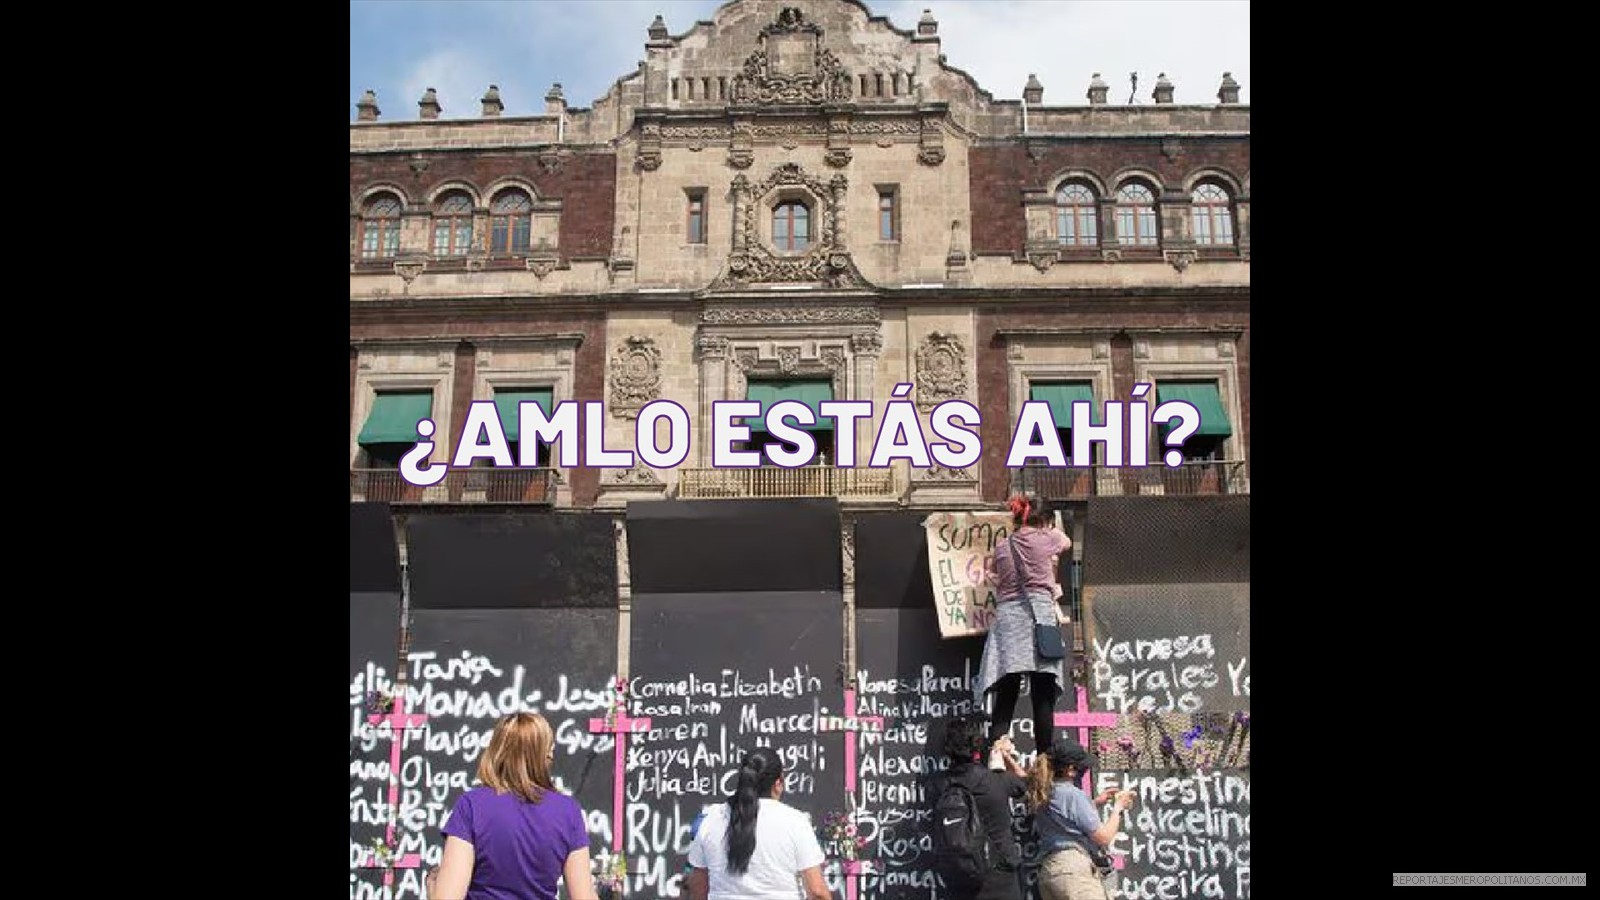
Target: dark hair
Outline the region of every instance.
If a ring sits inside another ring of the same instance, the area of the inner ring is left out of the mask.
[[[745,874],[756,845],[755,833],[760,797],[769,796],[774,785],[783,774],[782,762],[772,750],[760,749],[746,755],[741,764],[735,791],[728,801],[730,808],[730,821],[727,834],[728,867],[735,874]]]
[[[1040,527],[1053,520],[1053,512],[1045,499],[1032,491],[1013,496],[1008,502],[1008,506],[1013,516],[1014,525]]]
[[[986,739],[986,717],[979,715],[970,715],[950,720],[945,733],[943,749],[952,764],[964,762],[974,762],[982,753]]]

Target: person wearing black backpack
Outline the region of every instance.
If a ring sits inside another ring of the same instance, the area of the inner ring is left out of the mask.
[[[987,742],[984,716],[969,716],[949,722],[943,746],[950,767],[930,779],[930,795],[934,800],[931,820],[933,867],[944,887],[938,895],[944,900],[1021,900],[1019,873],[1022,853],[1013,835],[1010,799],[1024,797],[1027,787],[1023,771],[1013,754],[1009,736],[1002,737],[994,746],[1003,754],[1006,772],[988,770],[981,759]]]

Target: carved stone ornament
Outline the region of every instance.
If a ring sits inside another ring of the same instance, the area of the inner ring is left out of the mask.
[[[741,122],[734,125],[731,130],[730,146],[727,163],[730,167],[737,169],[745,169],[752,165],[754,158],[753,152],[754,136],[750,124]]]
[[[604,481],[607,485],[630,486],[634,485],[653,487],[665,485],[654,470],[641,461],[637,461],[632,468],[626,469],[614,468],[605,470]]]
[[[420,260],[396,261],[393,265],[394,273],[401,277],[407,286],[426,269],[426,261]]]
[[[831,371],[837,373],[843,370],[847,361],[843,346],[830,346],[821,348],[819,356],[823,365]]]
[[[924,338],[916,353],[916,382],[918,390],[917,404],[920,409],[928,410],[942,402],[967,398],[966,353],[960,340],[955,334],[944,332],[932,332]]]
[[[1178,271],[1183,273],[1196,259],[1197,255],[1195,250],[1164,250],[1165,260]]]
[[[531,256],[525,259],[526,269],[531,272],[540,280],[547,276],[558,267],[559,261],[555,256],[547,255],[543,256]]]
[[[637,161],[640,168],[646,171],[654,171],[659,168],[662,162],[662,145],[661,124],[653,122],[646,122],[641,125],[639,145],[637,151]]]
[[[789,162],[778,167],[762,182],[752,185],[741,173],[732,181],[735,209],[732,248],[725,267],[707,290],[739,289],[751,284],[772,283],[810,283],[832,288],[872,288],[846,251],[841,220],[848,180],[840,173],[827,182],[809,176],[798,163]],[[753,238],[760,234],[757,216],[768,208],[767,199],[775,190],[796,189],[810,196],[815,233],[808,251],[793,255],[779,254]]]
[[[696,338],[696,349],[701,359],[711,359],[726,358],[729,348],[729,343],[726,337],[711,335],[701,335]]]
[[[881,353],[883,346],[882,335],[875,329],[855,332],[850,337],[852,351],[859,355],[876,355]]]
[[[1041,273],[1048,271],[1059,259],[1059,249],[1055,244],[1035,243],[1031,241],[1026,251],[1026,256],[1029,262]]]
[[[793,375],[797,370],[800,359],[800,347],[780,347],[775,350],[779,371],[785,375]]]
[[[802,11],[795,7],[786,7],[780,13],[776,22],[762,29],[759,36],[760,46],[746,60],[742,73],[734,76],[731,95],[735,104],[785,105],[816,104],[849,101],[851,94],[851,79],[836,56],[821,46],[822,27],[805,21]]]
[[[1117,248],[1102,248],[1101,253],[1102,262],[1119,262],[1123,260],[1122,251]]]
[[[881,315],[876,306],[837,306],[825,305],[735,307],[735,306],[706,306],[701,315],[702,324],[762,325],[775,324],[833,324],[876,323],[881,321]],[[723,339],[707,337],[701,340]],[[860,347],[853,348],[860,352]]]
[[[1161,146],[1161,153],[1169,160],[1175,160],[1177,156],[1181,154],[1183,149],[1179,138],[1169,136],[1162,139]]]
[[[612,415],[623,418],[637,418],[640,408],[660,397],[661,378],[660,371],[661,354],[654,340],[648,337],[630,336],[618,345],[610,364],[610,388],[609,407]]]
[[[913,470],[912,481],[923,482],[971,484],[978,482],[977,477],[967,468],[947,468],[936,464],[930,468]]]
[[[943,132],[936,116],[929,115],[922,118],[919,140],[920,144],[918,158],[919,162],[927,165],[938,166],[945,158],[945,151],[943,145]]]

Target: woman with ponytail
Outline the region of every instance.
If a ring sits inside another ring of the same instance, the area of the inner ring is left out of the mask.
[[[1093,850],[1109,846],[1121,827],[1121,814],[1132,804],[1132,792],[1106,789],[1091,801],[1076,783],[1092,764],[1087,751],[1074,742],[1054,746],[1050,752],[1037,755],[1028,781],[1027,806],[1034,815],[1034,825],[1042,857],[1037,877],[1042,900],[1107,900],[1109,895],[1103,879],[1107,873],[1092,863]],[[1095,808],[1110,802],[1114,804],[1110,817],[1102,824]]]
[[[687,879],[689,900],[832,900],[821,870],[825,858],[807,815],[779,800],[784,789],[782,762],[772,749],[758,749],[746,755],[738,772],[735,790],[726,803],[717,805],[708,812],[687,852],[691,870]]]
[[[1009,732],[1023,677],[1029,678],[1036,749],[1043,753],[1053,745],[1053,716],[1055,701],[1064,691],[1064,659],[1044,659],[1036,653],[1034,624],[1055,624],[1066,620],[1054,601],[1063,594],[1056,575],[1058,556],[1072,547],[1070,539],[1055,527],[1055,514],[1038,494],[1026,493],[1013,497],[1008,504],[1013,516],[1013,530],[1006,540],[998,542],[986,568],[997,597],[996,615],[989,628],[978,673],[974,683],[976,699],[981,708],[991,693],[995,696],[988,735],[990,744]]]

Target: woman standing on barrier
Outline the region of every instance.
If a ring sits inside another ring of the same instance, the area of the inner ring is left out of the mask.
[[[1113,869],[1104,851],[1121,828],[1121,813],[1132,805],[1133,795],[1130,791],[1103,790],[1092,802],[1076,783],[1092,764],[1089,752],[1074,742],[1067,742],[1037,756],[1028,781],[1027,804],[1032,814],[1042,856],[1038,872],[1038,883],[1042,900],[1109,900],[1105,879]],[[1102,824],[1095,807],[1113,801],[1111,816]]]
[[[686,880],[690,900],[832,900],[821,871],[824,855],[811,824],[805,813],[779,801],[783,791],[783,765],[774,751],[760,748],[746,755],[739,769],[736,789],[726,804],[718,804],[707,813],[689,849],[688,858],[692,869]]]
[[[571,900],[597,900],[590,869],[588,837],[581,810],[575,800],[554,790],[550,772],[554,754],[553,732],[547,720],[537,713],[523,712],[502,717],[496,725],[489,745],[480,760],[476,777],[483,784],[462,795],[441,830],[447,836],[435,886],[428,892],[431,900],[555,900],[558,878],[563,878]]]
[[[1064,690],[1064,648],[1057,625],[1065,619],[1054,600],[1063,593],[1056,577],[1056,559],[1071,547],[1071,539],[1054,527],[1056,517],[1045,500],[1030,492],[1010,499],[1014,530],[1005,542],[998,543],[986,569],[989,580],[994,586],[997,600],[996,616],[990,625],[974,687],[978,705],[983,708],[991,692],[995,695],[988,736],[990,745],[1009,732],[1023,676],[1029,679],[1036,749],[1044,753],[1053,743],[1053,714],[1055,702]],[[1055,629],[1055,648],[1045,647],[1054,657],[1042,653],[1036,637],[1036,624]]]

